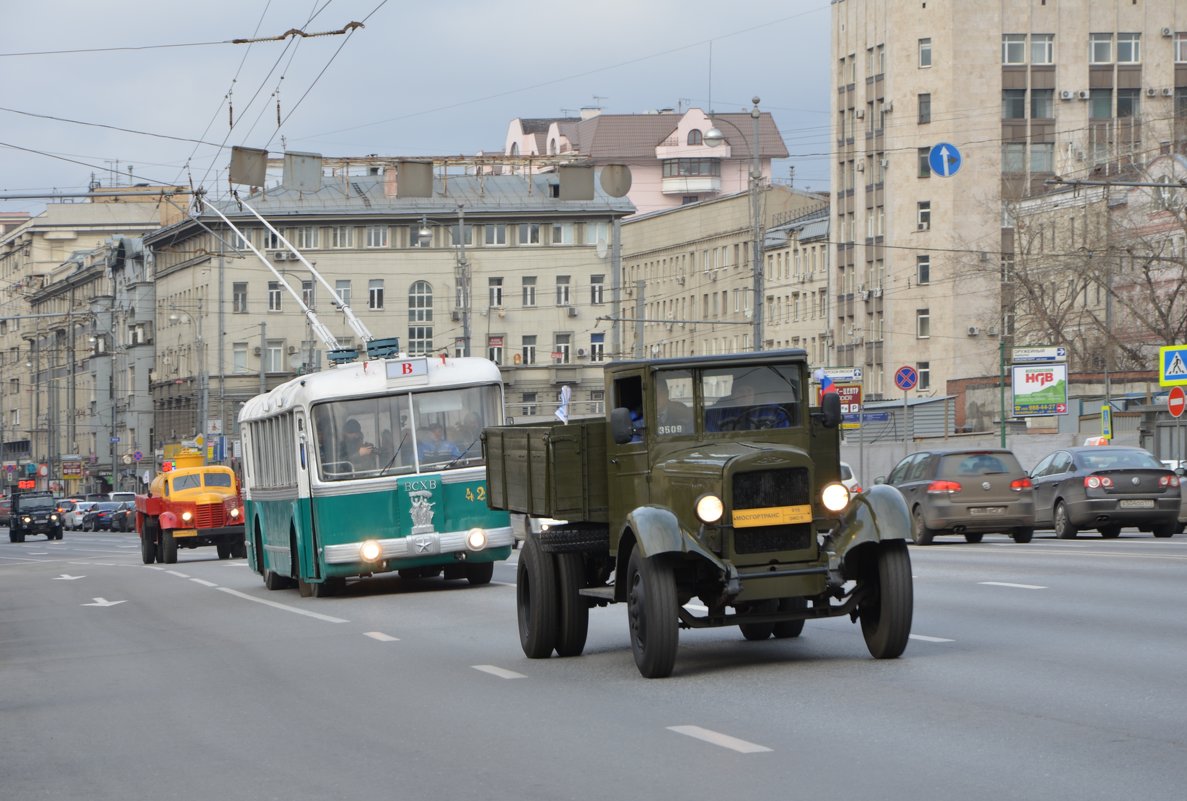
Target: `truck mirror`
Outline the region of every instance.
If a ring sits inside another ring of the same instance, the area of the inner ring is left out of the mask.
[[[833,391],[825,394],[821,400],[822,416],[822,424],[827,428],[835,428],[840,425],[842,419],[841,404],[839,395]]]
[[[631,441],[634,435],[634,426],[631,419],[630,411],[624,407],[616,407],[611,410],[610,417],[610,423],[612,438],[616,444],[625,444]]]

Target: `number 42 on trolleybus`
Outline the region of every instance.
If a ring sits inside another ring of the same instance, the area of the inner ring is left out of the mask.
[[[488,509],[481,437],[483,428],[502,422],[503,390],[498,366],[481,358],[411,357],[403,356],[336,365],[322,372],[297,377],[247,402],[238,416],[244,451],[247,550],[250,563],[271,590],[296,585],[303,595],[321,596],[341,590],[347,578],[397,570],[402,577],[466,578],[472,585],[489,583],[495,562],[509,558],[514,541],[508,513]]]

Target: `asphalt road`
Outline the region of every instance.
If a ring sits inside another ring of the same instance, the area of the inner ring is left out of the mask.
[[[736,629],[684,631],[674,676],[653,682],[639,677],[631,658],[623,606],[592,610],[589,641],[584,657],[533,661],[524,658],[515,633],[514,554],[489,586],[379,578],[351,584],[343,598],[303,599],[294,591],[268,592],[242,560],[218,561],[212,548],[181,552],[178,565],[142,566],[134,534],[68,532],[62,542],[0,543],[0,797],[7,799],[428,799],[959,799],[1182,799],[1187,772],[1187,535],[1163,541],[1128,530],[1118,539],[1054,540],[1048,532],[1023,546],[993,535],[977,546],[954,541],[912,549],[916,606],[912,640],[901,660],[871,660],[857,626],[844,619],[809,622],[801,639],[747,643]]]

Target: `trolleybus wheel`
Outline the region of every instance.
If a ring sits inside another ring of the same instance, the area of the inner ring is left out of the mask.
[[[493,561],[483,563],[469,563],[466,565],[465,576],[470,585],[484,585],[489,584],[493,577],[494,565]]]

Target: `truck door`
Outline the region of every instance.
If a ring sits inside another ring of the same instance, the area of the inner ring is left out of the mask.
[[[643,419],[643,369],[636,372],[615,374],[610,401],[612,408],[621,407],[631,410],[632,418],[637,420],[637,434],[629,443],[619,444],[612,441],[608,444],[608,480],[610,521],[622,521],[627,513],[649,502],[650,474],[650,464],[646,441],[645,428],[651,421]]]

